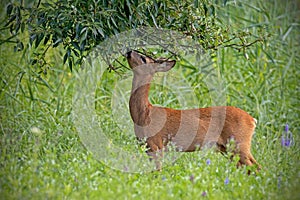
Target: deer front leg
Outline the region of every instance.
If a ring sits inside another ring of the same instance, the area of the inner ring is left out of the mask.
[[[147,152],[147,153],[150,158],[150,160],[154,160],[156,168],[157,171],[161,171],[162,167],[162,162],[161,164],[163,157],[163,143],[161,139],[157,138],[153,137],[151,137],[146,140],[147,146],[149,148]]]

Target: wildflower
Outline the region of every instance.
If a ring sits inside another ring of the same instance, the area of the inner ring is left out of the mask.
[[[289,127],[287,123],[285,126],[285,132],[288,132],[289,131]]]
[[[206,162],[207,165],[210,165],[211,164],[211,160],[209,159],[207,159]]]
[[[202,192],[201,196],[205,197],[206,195],[207,197],[207,193],[205,191],[203,192]]]
[[[194,182],[194,175],[192,174],[189,179],[190,179],[191,182]]]
[[[282,179],[280,175],[278,178],[278,182],[277,185],[279,189],[281,186]]]
[[[229,178],[227,176],[224,182],[225,185],[228,185],[229,183]]]
[[[293,136],[291,132],[289,131],[289,127],[287,123],[285,126],[285,128],[284,132],[281,138],[281,145],[285,147],[290,147],[292,145],[293,141]]]

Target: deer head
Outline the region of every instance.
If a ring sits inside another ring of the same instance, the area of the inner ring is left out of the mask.
[[[128,61],[129,65],[134,72],[140,74],[147,74],[152,75],[156,73],[157,72],[164,72],[168,71],[172,68],[173,68],[176,63],[176,61],[175,60],[161,59],[154,59],[148,56],[144,55],[141,54],[135,51],[130,51],[125,54]]]

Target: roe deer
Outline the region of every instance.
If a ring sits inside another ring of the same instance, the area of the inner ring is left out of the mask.
[[[186,152],[194,151],[208,143],[216,144],[217,148],[222,152],[226,152],[226,144],[232,137],[236,145],[234,152],[238,154],[240,158],[238,165],[257,165],[259,170],[260,167],[250,152],[252,135],[256,126],[256,120],[246,112],[238,108],[230,106],[220,106],[204,108],[183,110],[177,110],[169,108],[154,106],[148,101],[148,96],[151,80],[156,72],[165,72],[169,70],[175,65],[176,61],[163,59],[157,60],[141,54],[136,51],[130,51],[125,55],[134,75],[129,105],[131,117],[134,123],[134,130],[138,139],[146,139],[147,151],[148,155],[155,160],[157,170],[161,170],[161,165],[158,157],[169,142],[173,143],[177,149]]]

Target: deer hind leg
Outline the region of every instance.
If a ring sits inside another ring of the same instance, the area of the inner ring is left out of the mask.
[[[237,148],[238,148],[237,151],[239,155],[240,159],[239,161],[240,165],[246,165],[250,166],[254,164],[251,161],[251,157],[253,158],[250,152],[250,145],[247,143],[240,143]]]
[[[257,166],[257,170],[260,170],[261,168],[261,167],[257,162],[252,155],[250,151],[250,144],[246,143],[242,144],[239,144],[238,150],[240,158],[238,165],[239,166],[245,165],[250,166],[256,165]],[[251,171],[248,171],[248,175],[250,172]]]
[[[147,139],[147,145],[149,149],[148,149],[147,153],[150,158],[150,160],[154,160],[156,168],[157,171],[161,171],[162,167],[162,163],[163,153],[163,142],[159,140],[155,140],[155,139],[151,137]]]
[[[252,164],[252,165],[256,165],[257,166],[257,170],[260,170],[261,168],[261,166],[255,159],[250,152],[249,158]]]

